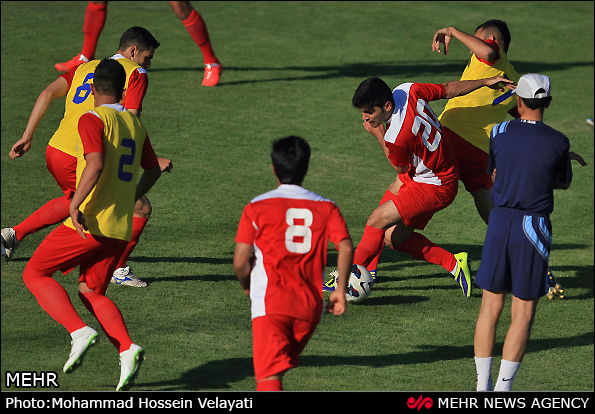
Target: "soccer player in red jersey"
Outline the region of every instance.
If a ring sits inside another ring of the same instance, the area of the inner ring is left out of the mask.
[[[174,12],[184,25],[194,41],[200,49],[202,53],[205,67],[205,72],[202,84],[204,86],[215,86],[218,84],[223,68],[220,62],[215,55],[210,40],[206,25],[202,17],[192,6],[189,1],[169,1]],[[98,39],[103,29],[106,18],[108,1],[90,1],[86,9],[84,24],[83,28],[84,36],[84,41],[82,51],[70,60],[63,63],[56,63],[55,68],[59,71],[66,71],[77,65],[94,59]]]
[[[289,369],[298,366],[299,356],[315,331],[323,312],[323,295],[321,290],[326,264],[328,241],[332,242],[338,250],[338,263],[339,277],[336,288],[329,299],[325,310],[339,316],[345,311],[347,282],[352,267],[353,245],[344,219],[337,205],[332,201],[310,191],[301,186],[308,169],[310,150],[308,143],[300,137],[290,136],[274,142],[271,156],[274,172],[278,180],[278,187],[253,199],[244,209],[238,227],[234,260],[234,269],[242,287],[251,300],[251,309],[253,332],[253,355],[257,391],[281,391],[283,375]]]
[[[491,78],[476,80],[447,82],[442,84],[403,83],[392,91],[385,82],[377,78],[370,78],[362,82],[353,96],[352,105],[362,112],[365,128],[377,139],[392,167],[399,174],[397,180],[388,189],[378,208],[370,215],[362,238],[355,251],[354,262],[373,271],[385,242],[394,249],[408,254],[416,258],[440,265],[453,274],[467,298],[471,292],[471,277],[467,262],[467,254],[463,252],[455,255],[436,245],[415,230],[423,230],[435,212],[451,204],[457,194],[459,174],[458,167],[446,135],[428,103],[440,99],[447,99],[465,94],[485,86],[502,89],[499,83],[507,84],[511,89],[513,82],[497,75]]]
[[[13,228],[2,229],[2,256],[6,261],[11,259],[18,244],[27,236],[67,218],[70,200],[75,190],[76,176],[76,144],[78,136],[78,122],[81,115],[93,108],[94,100],[90,87],[93,79],[93,73],[100,60],[95,60],[74,67],[50,84],[40,95],[32,111],[23,137],[14,144],[9,154],[12,159],[19,158],[31,148],[34,133],[51,103],[56,99],[66,96],[64,116],[58,129],[49,141],[46,151],[47,168],[63,191],[64,196],[51,200]],[[142,110],[142,102],[148,87],[148,79],[146,69],[150,67],[155,51],[159,44],[149,31],[141,27],[132,27],[122,35],[117,53],[111,57],[124,66],[127,76],[125,96],[123,100],[124,107],[139,117]],[[144,282],[132,274],[126,262],[138,242],[150,216],[152,209],[148,198],[142,197],[136,203],[133,235],[128,248],[123,256],[113,281],[136,286],[147,286]],[[170,171],[172,167],[171,160],[159,158],[162,170]]]
[[[69,205],[69,218],[48,235],[33,254],[23,273],[23,281],[45,311],[55,320],[66,328],[72,339],[72,347],[69,358],[63,368],[64,373],[72,372],[81,362],[86,351],[98,339],[98,333],[83,321],[71,303],[68,293],[52,276],[57,270],[66,274],[80,266],[78,291],[81,301],[97,319],[108,337],[118,350],[120,357],[121,373],[117,391],[130,384],[141,361],[145,350],[132,342],[119,309],[105,294],[112,274],[132,234],[134,201],[144,195],[155,183],[162,172],[144,127],[136,116],[119,104],[127,77],[124,67],[114,59],[104,59],[97,65],[91,91],[95,96],[94,109],[81,116],[78,125],[76,190]],[[138,180],[140,167],[145,171]]]

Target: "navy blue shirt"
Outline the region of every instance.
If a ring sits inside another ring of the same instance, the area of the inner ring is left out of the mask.
[[[525,211],[531,213],[551,213],[554,208],[553,188],[559,178],[566,183],[570,183],[572,179],[572,169],[570,164],[569,151],[570,146],[568,138],[563,134],[539,121],[528,121],[521,118],[495,125],[491,133],[488,167],[487,171],[490,175],[496,168],[496,178],[490,194],[490,201],[496,206],[505,207]]]

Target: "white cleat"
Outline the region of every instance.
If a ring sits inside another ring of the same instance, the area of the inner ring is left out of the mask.
[[[83,334],[76,339],[71,341],[72,348],[70,353],[69,358],[63,368],[63,373],[69,373],[71,372],[82,363],[83,358],[86,351],[89,347],[97,342],[98,336],[98,332],[91,328],[87,326]]]
[[[143,348],[133,343],[129,349],[129,350],[120,353],[120,362],[121,370],[120,381],[115,391],[120,391],[126,389],[132,384],[137,373],[140,365],[145,359],[145,352]]]
[[[16,234],[13,228],[5,228],[0,231],[1,247],[1,256],[4,261],[10,261],[12,258],[14,252],[18,246],[19,242],[16,238]]]
[[[141,280],[133,274],[129,266],[128,265],[124,267],[116,269],[113,274],[112,278],[110,282],[112,284],[124,285],[138,287],[146,287],[147,283]]]

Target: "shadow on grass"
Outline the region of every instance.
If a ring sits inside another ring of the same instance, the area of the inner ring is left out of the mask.
[[[332,66],[311,65],[297,66],[289,66],[280,68],[268,67],[224,66],[226,74],[217,87],[242,84],[300,80],[320,80],[340,78],[358,78],[395,76],[404,77],[403,81],[412,81],[414,77],[429,74],[439,74],[445,80],[457,80],[467,64],[467,60],[459,60],[447,62],[435,60],[428,61],[392,61],[369,63],[351,63]],[[566,70],[575,67],[593,67],[593,61],[557,62],[559,63],[512,61],[518,74],[536,72],[543,73]],[[302,71],[308,73],[315,72],[315,74],[280,76],[275,77],[271,76],[265,79],[260,79],[229,81],[234,72],[261,72],[280,73],[292,71]],[[203,68],[191,67],[173,67],[171,68],[152,68],[150,72],[194,71],[203,72]]]
[[[468,359],[473,358],[473,344],[458,346],[436,346],[432,345],[420,346],[418,350],[409,352],[392,354],[370,356],[312,355],[301,355],[300,360],[300,366],[318,367],[333,366],[352,366],[383,367],[403,365],[425,364],[449,360]],[[231,358],[211,361],[183,373],[180,378],[169,381],[163,381],[151,383],[137,383],[138,387],[149,388],[156,387],[163,391],[184,390],[228,390],[232,388],[232,383],[253,377],[253,367],[251,357],[244,358]],[[568,348],[593,345],[595,333],[591,332],[576,336],[563,338],[536,339],[531,341],[527,353],[546,351],[551,349]],[[496,349],[502,349],[502,343],[496,345]]]

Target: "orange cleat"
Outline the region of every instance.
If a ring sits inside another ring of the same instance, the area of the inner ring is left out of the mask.
[[[88,62],[89,60],[84,56],[79,53],[79,54],[68,61],[63,63],[59,63],[55,64],[55,69],[62,72],[65,72],[76,66],[80,65],[79,64]]]
[[[214,63],[208,64],[205,65],[205,74],[201,85],[211,87],[216,86],[219,82],[221,74],[223,70],[222,65],[218,62]]]

